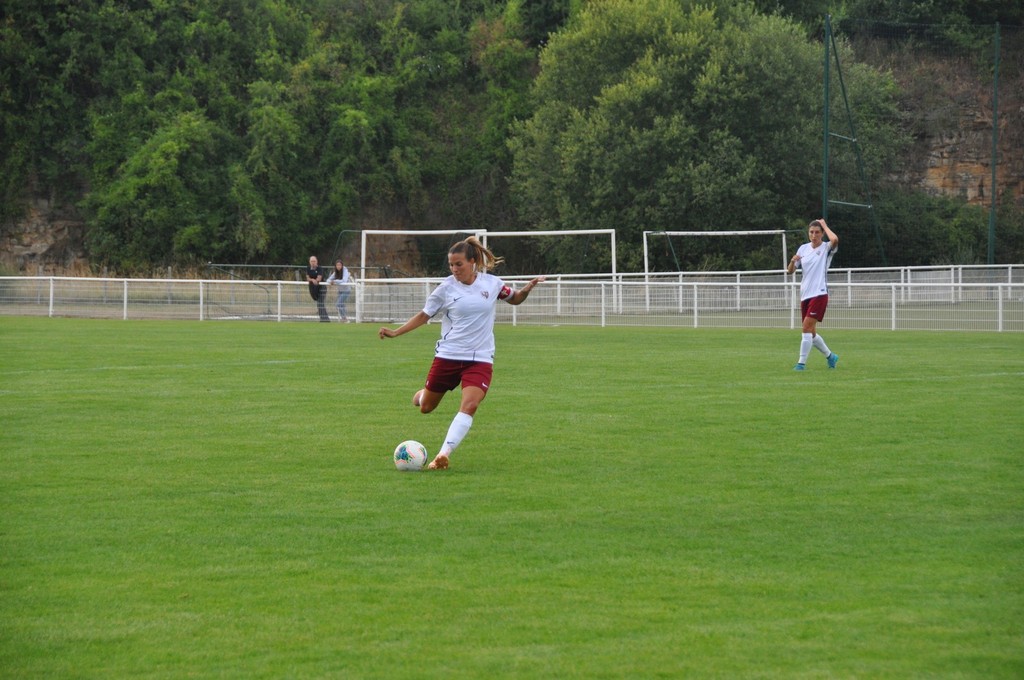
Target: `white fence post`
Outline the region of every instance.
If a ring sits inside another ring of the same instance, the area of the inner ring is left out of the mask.
[[[693,311],[692,315],[694,328],[699,328],[699,314],[698,307],[699,299],[698,284],[692,284],[693,294]]]
[[[997,310],[997,329],[1000,333],[1004,330],[1003,325],[1003,304],[1002,283],[998,287],[998,292],[997,299],[998,297]]]
[[[362,291],[363,287],[361,283],[353,280],[352,284],[352,289],[355,293],[353,297],[355,312],[354,319],[357,324],[361,321],[362,299]]]
[[[602,328],[606,326],[606,285],[603,283],[600,284],[601,294],[601,298],[600,309],[601,307],[600,320],[601,318],[600,324]],[[559,291],[560,289],[561,283],[559,283]]]
[[[892,284],[891,289],[891,330],[896,330],[897,322],[896,323],[897,305],[897,284]],[[903,286],[898,286],[902,290]]]
[[[794,275],[794,281],[789,285],[789,289],[790,327],[791,330],[796,327],[796,311],[799,306],[798,293],[799,288]]]

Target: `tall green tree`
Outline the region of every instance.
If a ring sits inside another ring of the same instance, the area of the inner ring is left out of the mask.
[[[14,217],[30,197],[63,191],[58,200],[81,201],[93,259],[123,269],[226,258],[235,261],[295,261],[335,240],[340,231],[361,226],[375,214],[389,214],[400,225],[508,224],[511,218],[506,181],[511,159],[503,141],[510,120],[527,112],[525,102],[535,53],[528,43],[528,30],[504,0],[380,0],[198,0],[194,2],[119,0],[9,0],[0,23],[0,128],[6,147],[0,164],[1,214]]]
[[[103,85],[84,107],[90,123],[84,167],[91,189],[82,203],[87,213],[91,254],[98,260],[129,270],[149,264],[187,263],[225,258],[246,260],[268,254],[271,241],[265,206],[276,197],[244,172],[244,163],[250,159],[266,177],[274,171],[258,159],[289,152],[275,147],[282,140],[275,127],[282,120],[266,93],[249,85],[265,75],[280,76],[284,66],[302,53],[309,32],[306,20],[277,0],[253,3],[230,0],[213,0],[193,5],[159,2],[138,10],[121,7],[123,15],[132,18],[124,30],[111,32],[97,79]]]
[[[701,230],[786,228],[819,210],[821,122],[821,51],[791,19],[757,14],[749,5],[724,3],[716,9],[664,0],[602,0],[589,4],[573,24],[553,36],[541,56],[541,71],[532,90],[538,105],[533,115],[518,125],[510,142],[514,157],[512,186],[522,218],[533,228],[616,228],[620,234],[623,267],[638,267],[642,230]]]
[[[227,248],[226,220],[222,210],[210,210],[210,205],[223,205],[219,198],[227,193],[227,184],[212,160],[222,155],[225,140],[216,126],[199,112],[184,112],[170,119],[137,149],[119,169],[117,180],[108,183],[90,195],[90,203],[95,210],[94,229],[90,235],[92,251],[100,258],[128,270],[139,270],[152,263],[163,264],[191,261],[208,253]]]
[[[88,105],[113,82],[123,83],[125,77],[134,80],[141,71],[126,44],[136,45],[143,52],[151,41],[143,14],[121,11],[109,0],[83,0],[79,2],[6,0],[0,13],[0,131],[3,150],[0,158],[0,218],[19,216],[29,198],[39,195],[62,201],[73,200],[82,189],[83,160],[79,151],[88,138]]]

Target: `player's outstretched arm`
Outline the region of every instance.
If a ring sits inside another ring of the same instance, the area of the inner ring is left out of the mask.
[[[378,335],[380,339],[393,338],[411,331],[427,323],[430,318],[425,312],[421,311],[412,317],[403,325],[396,329],[385,327],[380,328]]]
[[[532,289],[538,284],[546,280],[546,276],[540,276],[531,280],[520,289],[515,291],[508,299],[509,304],[518,305],[525,301]]]

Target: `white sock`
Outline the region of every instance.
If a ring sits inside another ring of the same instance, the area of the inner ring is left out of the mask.
[[[808,355],[813,343],[811,333],[802,333],[801,337],[799,363],[804,364],[806,363]]]
[[[813,339],[813,346],[817,349],[828,358],[831,354],[831,352],[825,343],[821,336],[816,334]]]
[[[450,455],[458,446],[469,431],[473,421],[473,417],[467,413],[459,412],[454,418],[449,428],[443,445],[438,455]]]

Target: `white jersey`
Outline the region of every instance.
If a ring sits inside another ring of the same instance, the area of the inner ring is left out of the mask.
[[[801,245],[797,252],[800,257],[796,266],[802,271],[801,286],[801,301],[828,294],[827,281],[827,272],[833,258],[838,249],[831,246],[831,242],[825,241],[816,249],[809,242]]]
[[[442,312],[441,336],[436,346],[435,355],[440,358],[461,361],[474,361],[493,363],[495,351],[495,342],[493,330],[497,300],[509,298],[513,291],[499,278],[486,272],[478,272],[473,283],[468,286],[459,282],[452,276],[448,276],[429,296],[422,311],[432,318]]]

